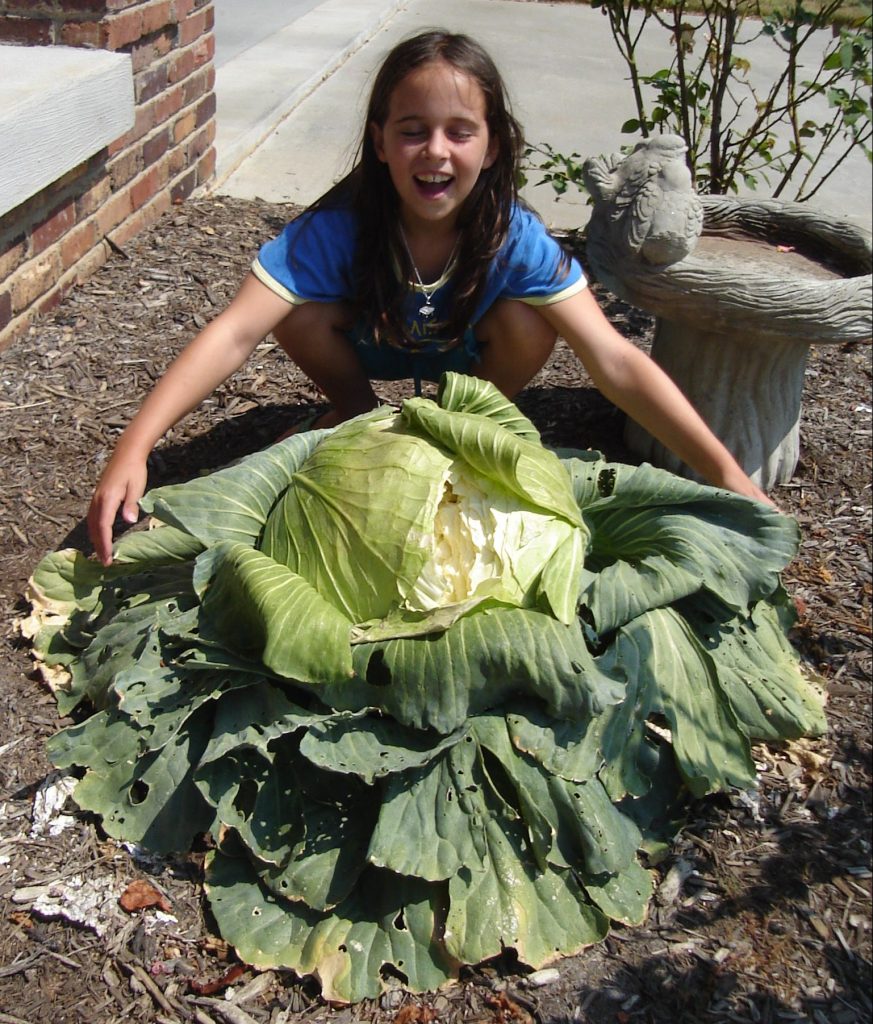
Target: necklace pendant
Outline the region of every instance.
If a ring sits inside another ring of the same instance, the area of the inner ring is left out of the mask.
[[[435,307],[428,302],[427,302],[419,308],[419,312],[422,316],[426,318],[430,318],[435,312]]]

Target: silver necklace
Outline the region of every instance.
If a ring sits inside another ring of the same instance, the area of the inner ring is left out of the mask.
[[[438,287],[439,283],[454,260],[459,242],[458,238],[455,243],[442,272],[437,279],[437,283],[429,288],[425,286],[411,252],[410,247],[402,227],[400,227],[400,234],[410,260],[419,291],[424,295],[425,302],[419,309],[419,313],[428,320],[436,311],[431,299]]]

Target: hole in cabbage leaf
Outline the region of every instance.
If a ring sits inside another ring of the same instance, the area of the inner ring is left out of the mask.
[[[136,780],[131,786],[129,790],[129,800],[131,804],[136,805],[142,804],[148,796],[149,790],[149,786],[141,780]]]
[[[397,966],[390,963],[384,963],[380,968],[380,977],[385,981],[393,979],[404,985],[408,985],[409,981],[408,976],[399,969],[399,966],[403,964],[401,960]]]
[[[393,923],[395,928],[400,931],[406,931],[407,927],[405,921],[404,912],[402,908],[395,918]]]
[[[613,493],[616,477],[616,471],[612,468],[603,470],[598,474],[597,483],[598,493],[603,497],[608,497]]]

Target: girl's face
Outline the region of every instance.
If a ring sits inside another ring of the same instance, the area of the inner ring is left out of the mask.
[[[439,59],[421,66],[410,73],[397,85],[390,97],[388,116],[383,126],[372,122],[370,129],[377,156],[386,166],[399,196],[404,227],[411,230],[441,226],[453,228],[462,205],[473,189],[482,171],[492,165],[497,155],[497,142],[491,138],[486,119],[486,98],[479,84],[472,78]]]

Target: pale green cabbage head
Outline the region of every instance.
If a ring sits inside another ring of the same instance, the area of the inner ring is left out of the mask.
[[[534,428],[490,385],[450,375],[438,400],[411,399],[399,411],[383,408],[344,424],[326,436],[296,470],[268,516],[255,546],[259,555],[226,545],[204,557],[203,587],[208,606],[220,618],[248,622],[253,637],[264,644],[266,664],[279,673],[299,677],[299,661],[285,662],[282,635],[289,621],[286,612],[275,613],[305,588],[313,590],[308,599],[321,613],[319,620],[333,633],[345,629],[353,643],[439,632],[483,604],[540,609],[567,625],[575,619],[588,534],[574,498],[569,475],[554,454],[543,447]],[[475,401],[492,407],[488,417],[467,409]],[[232,613],[223,614],[209,588]]]

